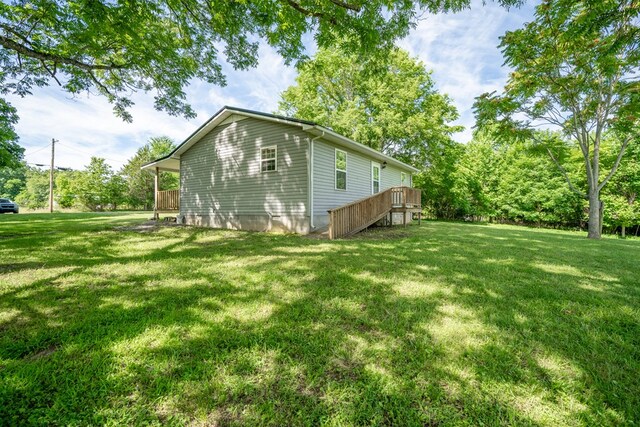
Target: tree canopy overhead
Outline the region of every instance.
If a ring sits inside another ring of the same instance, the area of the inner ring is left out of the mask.
[[[394,48],[383,58],[377,56],[364,58],[356,53],[347,53],[339,49],[320,49],[313,59],[303,65],[296,80],[296,84],[284,91],[279,106],[280,113],[317,122],[370,147],[421,168],[434,163],[442,153],[445,147],[452,143],[450,135],[462,128],[451,124],[459,115],[448,97],[437,92],[430,73],[423,64],[401,49]]]
[[[640,8],[635,0],[598,1],[546,0],[536,8],[535,20],[521,29],[506,33],[500,44],[507,63],[513,69],[503,94],[485,94],[478,98],[475,107],[479,126],[490,125],[497,128],[500,134],[509,138],[516,136],[536,140],[542,145],[547,145],[548,153],[559,168],[564,172],[559,158],[547,141],[537,139],[535,130],[542,125],[554,127],[579,148],[583,156],[587,190],[579,189],[565,171],[565,176],[571,188],[589,201],[589,237],[596,238],[600,237],[601,217],[600,192],[615,173],[623,158],[626,147],[639,134],[640,102],[640,76],[638,69],[640,58]],[[602,138],[608,131],[620,136],[616,159],[608,169],[601,172],[600,150]]]
[[[4,100],[0,98],[0,168],[17,166],[24,153],[24,149],[17,144],[18,136],[15,130],[14,125],[18,119],[16,109]]]
[[[184,89],[192,79],[200,79],[218,85],[226,84],[220,61],[226,61],[237,69],[246,69],[257,65],[259,40],[263,40],[276,49],[288,64],[305,57],[304,36],[311,33],[320,48],[340,43],[352,50],[373,51],[391,46],[397,38],[405,36],[422,13],[460,10],[469,5],[470,0],[303,0],[228,1],[206,0],[106,1],[94,0],[9,0],[0,4],[0,91],[26,95],[36,86],[43,86],[55,82],[72,95],[89,90],[95,90],[113,103],[115,114],[130,121],[131,92],[140,91],[155,91],[155,107],[171,114],[192,117],[196,114],[186,101]],[[521,0],[498,0],[501,5],[517,4]]]

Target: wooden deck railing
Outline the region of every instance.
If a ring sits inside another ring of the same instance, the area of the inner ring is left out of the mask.
[[[164,191],[157,191],[157,202],[156,211],[179,211],[179,190],[168,190]]]
[[[420,190],[407,187],[393,187],[376,194],[328,211],[330,219],[329,230],[329,238],[333,239],[354,234],[380,220],[394,208],[420,208],[421,204],[421,195]]]
[[[392,199],[393,207],[408,207],[406,208],[421,207],[421,190],[413,188],[407,187],[391,187],[392,195]]]

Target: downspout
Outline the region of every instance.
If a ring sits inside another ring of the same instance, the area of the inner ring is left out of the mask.
[[[313,230],[315,229],[314,218],[314,179],[314,142],[318,139],[324,137],[325,133],[323,130],[322,134],[310,139],[309,146],[309,200],[310,222],[310,229]]]

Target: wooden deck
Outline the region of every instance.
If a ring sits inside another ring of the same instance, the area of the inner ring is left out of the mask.
[[[356,233],[377,222],[393,212],[403,212],[403,222],[406,226],[406,213],[411,212],[421,213],[421,190],[408,187],[393,187],[379,193],[350,203],[335,209],[329,210],[330,221],[329,228],[329,238],[333,239],[348,236]]]

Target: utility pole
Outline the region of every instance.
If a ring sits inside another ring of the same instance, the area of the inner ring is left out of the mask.
[[[53,138],[52,137],[51,156],[50,176],[49,201],[49,212],[52,213],[53,211],[53,196],[54,176],[54,168],[55,148],[55,144],[57,141]]]

